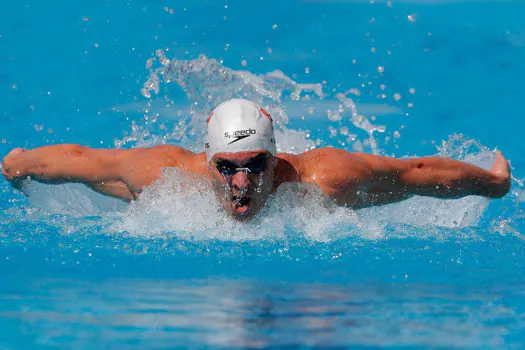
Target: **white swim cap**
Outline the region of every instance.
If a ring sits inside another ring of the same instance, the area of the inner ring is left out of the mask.
[[[237,152],[250,151],[260,149],[266,150],[276,157],[277,152],[271,116],[261,107],[250,101],[243,99],[232,99],[221,104],[210,114],[207,124],[207,141],[205,144],[205,149],[208,163],[216,153],[223,152]]]

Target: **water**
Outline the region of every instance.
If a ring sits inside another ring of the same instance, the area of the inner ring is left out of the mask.
[[[49,186],[28,182],[25,197],[2,182],[0,233],[0,348],[312,347],[341,347],[522,348],[524,344],[523,248],[524,214],[522,123],[519,103],[524,97],[525,28],[520,19],[525,7],[521,1],[292,1],[288,2],[190,1],[171,4],[140,0],[123,2],[99,1],[89,4],[60,1],[49,4],[32,1],[8,3],[0,15],[0,79],[1,113],[0,150],[3,155],[14,147],[34,147],[61,142],[79,143],[95,147],[132,147],[171,143],[200,151],[204,124],[211,106],[230,97],[246,97],[264,104],[277,122],[278,149],[295,153],[316,147],[329,146],[398,157],[444,155],[490,168],[494,149],[500,149],[511,162],[514,178],[511,194],[498,202],[472,197],[449,201],[418,197],[393,205],[356,211],[328,206],[315,188],[284,186],[256,219],[245,225],[235,224],[220,212],[204,182],[171,169],[137,201],[129,205],[97,194],[80,185]]]

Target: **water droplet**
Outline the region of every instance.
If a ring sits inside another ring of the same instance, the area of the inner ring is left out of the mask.
[[[352,145],[352,149],[357,152],[362,152],[363,150],[363,146],[362,144],[359,140],[357,141]]]
[[[348,92],[356,96],[360,96],[361,94],[361,92],[356,88],[351,88]]]

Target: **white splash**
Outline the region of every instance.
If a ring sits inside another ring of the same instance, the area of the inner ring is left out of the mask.
[[[262,105],[268,110],[274,120],[277,136],[277,147],[280,152],[299,153],[315,147],[325,141],[313,141],[308,130],[302,129],[293,130],[288,127],[289,121],[299,114],[301,119],[309,120],[312,115],[322,115],[337,131],[330,139],[343,145],[349,143],[346,131],[350,128],[353,132],[364,131],[369,138],[353,141],[369,146],[366,150],[376,153],[380,152],[374,134],[385,132],[385,126],[375,125],[366,117],[359,113],[351,97],[352,89],[336,95],[330,101],[325,101],[327,95],[324,91],[322,83],[297,83],[278,69],[260,76],[247,71],[237,71],[226,67],[215,60],[202,56],[194,60],[185,60],[167,59],[163,51],[158,49],[155,58],[150,59],[148,66],[150,75],[142,90],[144,96],[152,99],[148,105],[161,107],[163,111],[170,109],[180,111],[180,107],[171,99],[169,91],[163,96],[164,102],[160,104],[153,98],[160,92],[168,89],[167,85],[161,90],[160,83],[174,83],[184,91],[190,104],[185,120],[179,116],[177,125],[173,130],[163,133],[162,138],[156,137],[164,142],[173,142],[197,152],[202,151],[205,128],[205,121],[215,106],[226,100],[236,97],[249,99]],[[151,139],[155,129],[151,122],[153,113],[156,124],[164,120],[160,110],[153,108],[145,114],[145,123],[137,124],[128,140],[119,140],[117,145],[121,146],[129,142],[133,145],[143,145]],[[370,108],[375,108],[382,114],[399,113],[398,109],[387,106],[366,106]],[[293,138],[294,144],[289,143],[289,137]],[[161,66],[154,68],[157,61]],[[174,119],[168,115],[166,119]]]
[[[23,187],[23,191],[29,199],[31,206],[47,210],[56,213],[61,213],[76,216],[85,216],[102,215],[111,212],[121,211],[126,209],[127,205],[124,201],[106,196],[93,191],[86,186],[81,184],[47,185],[32,181],[26,181]]]
[[[308,241],[327,242],[351,236],[372,240],[408,236],[445,239],[447,235],[457,238],[465,235],[459,231],[444,232],[438,228],[462,229],[476,227],[489,203],[487,199],[472,196],[456,200],[443,200],[431,198],[417,197],[395,204],[358,210],[338,207],[324,197],[318,188],[306,185],[292,184],[282,185],[255,219],[247,223],[237,223],[223,211],[207,181],[189,175],[180,169],[166,169],[163,176],[151,186],[144,190],[139,200],[124,207],[124,203],[97,194],[80,185],[68,185],[54,186],[32,183],[28,185],[27,192],[31,205],[52,211],[77,216],[101,215],[106,217],[103,224],[109,232],[146,238],[172,236],[189,241],[214,239],[228,241],[281,241],[299,237]],[[444,155],[468,151],[475,143],[467,141],[461,142],[462,137],[456,136],[444,144],[441,151]],[[487,151],[467,154],[466,160],[481,166],[490,167],[494,153]],[[465,147],[454,147],[458,142]],[[75,231],[73,227],[66,231]]]
[[[417,197],[401,203],[355,211],[351,209],[338,207],[330,201],[314,186],[294,184],[286,184],[280,187],[257,217],[249,223],[239,223],[234,221],[223,211],[206,181],[192,177],[177,169],[171,169],[160,179],[144,191],[139,201],[132,203],[129,208],[113,226],[112,232],[126,232],[132,235],[151,238],[162,237],[168,234],[187,240],[201,240],[216,239],[230,241],[271,240],[284,240],[298,236],[311,241],[327,242],[350,236],[354,236],[366,239],[380,239],[386,237],[387,228],[399,225],[429,228],[445,227],[450,228],[464,228],[476,226],[480,218],[488,204],[488,200],[478,197],[466,197],[459,200],[445,200]],[[405,227],[389,233],[388,237],[412,236],[414,229],[407,232]],[[426,230],[426,237],[444,236],[434,230]],[[479,162],[491,153],[480,153],[475,160]]]
[[[280,240],[290,235],[302,235],[316,241],[327,241],[339,234],[330,229],[330,227],[344,224],[347,228],[358,222],[355,212],[328,205],[325,199],[317,189],[300,185],[284,185],[269,201],[263,210],[249,223],[239,223],[230,218],[220,206],[208,182],[191,176],[178,169],[170,169],[156,182],[142,193],[140,200],[131,204],[129,208],[112,227],[113,232],[126,232],[143,237],[161,237],[167,234],[171,234],[183,239],[192,240],[216,239],[233,241],[266,240]]]
[[[191,177],[172,168],[151,187],[145,189],[139,201],[126,206],[123,202],[96,194],[80,184],[53,186],[31,183],[26,188],[31,205],[52,211],[71,214],[75,216],[102,215],[111,211],[102,225],[114,233],[144,237],[159,237],[171,235],[188,240],[208,240],[213,239],[235,241],[258,240],[281,240],[297,236],[310,241],[330,241],[349,236],[371,239],[412,235],[442,238],[443,233],[436,228],[462,229],[477,226],[488,204],[488,200],[478,197],[468,197],[458,200],[445,200],[417,197],[401,203],[356,211],[339,207],[327,202],[318,189],[300,185],[283,185],[254,220],[247,224],[235,222],[225,214],[205,181]],[[162,51],[158,51],[155,59],[149,60],[150,77],[144,85],[143,94],[149,97],[167,89],[161,89],[159,84],[173,82],[183,89],[191,103],[188,109],[178,108],[167,91],[161,103],[151,99],[143,119],[133,121],[131,133],[116,142],[117,146],[145,146],[168,142],[181,145],[194,151],[202,151],[205,121],[214,105],[233,97],[249,98],[265,106],[276,121],[276,138],[280,151],[298,153],[323,145],[327,140],[312,140],[308,127],[311,115],[325,115],[331,144],[338,143],[345,149],[381,153],[381,143],[389,136],[385,126],[376,125],[359,112],[352,98],[354,94],[352,89],[331,97],[323,91],[323,84],[299,84],[277,70],[264,75],[256,75],[247,71],[235,71],[203,56],[196,60],[167,59]],[[453,135],[438,148],[439,155],[467,161],[487,168],[492,164],[493,154],[482,145],[459,135]],[[290,129],[287,125],[290,120],[288,113],[298,111],[297,106],[304,112],[304,130]],[[174,120],[171,115],[165,118],[153,110],[160,107],[177,111],[178,119]],[[160,62],[160,67],[154,68],[155,62]],[[398,111],[389,108],[389,114]]]

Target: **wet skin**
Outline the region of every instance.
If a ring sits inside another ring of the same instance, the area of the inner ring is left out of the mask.
[[[276,158],[267,152],[261,152],[256,151],[231,154],[225,153],[216,154],[209,163],[209,172],[214,191],[226,211],[234,218],[241,221],[251,218],[263,207],[269,195],[273,189],[273,180],[276,162]]]
[[[269,195],[285,182],[310,183],[316,185],[324,194],[338,205],[359,208],[396,202],[416,195],[443,198],[458,198],[469,195],[477,195],[492,198],[502,198],[510,190],[510,166],[501,153],[497,152],[492,169],[488,170],[456,160],[438,157],[399,159],[360,153],[352,153],[334,148],[320,148],[296,155],[281,153],[273,158],[266,150],[232,153],[217,153],[209,163],[204,153],[197,154],[179,147],[167,145],[132,150],[114,149],[95,149],[78,145],[63,144],[28,150],[18,148],[11,151],[3,160],[2,173],[15,188],[26,178],[46,183],[62,183],[69,182],[82,183],[101,193],[128,201],[137,199],[144,188],[150,185],[161,176],[164,168],[177,167],[196,175],[210,179],[213,188],[225,211],[235,219],[242,221],[249,220],[263,207]],[[261,172],[261,156],[265,161],[264,168]],[[254,171],[234,169],[248,168]]]

